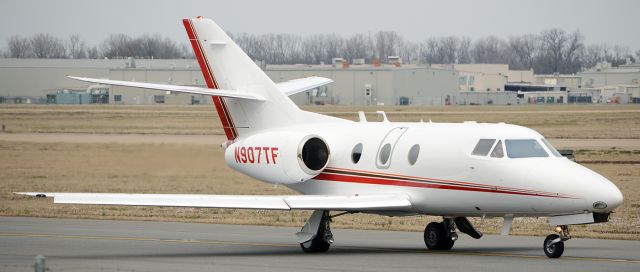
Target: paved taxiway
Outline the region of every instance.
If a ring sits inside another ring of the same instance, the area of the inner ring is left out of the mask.
[[[573,239],[566,244],[565,256],[560,259],[546,259],[541,249],[542,237],[486,236],[478,241],[463,235],[451,252],[434,252],[424,249],[421,233],[384,231],[334,230],[336,241],[327,254],[303,254],[295,242],[295,233],[299,228],[132,221],[87,220],[0,217],[0,271],[33,271],[32,266],[35,254],[44,254],[47,258],[47,266],[53,271],[233,271],[405,271],[627,271],[640,271],[640,241]]]

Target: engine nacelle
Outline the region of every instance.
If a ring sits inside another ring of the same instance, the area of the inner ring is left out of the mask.
[[[227,147],[225,154],[225,160],[230,167],[236,170],[262,181],[277,184],[289,184],[303,182],[320,174],[328,164],[330,152],[329,147],[323,139],[316,135],[300,132],[281,131],[277,132],[268,132],[256,134],[234,143]]]

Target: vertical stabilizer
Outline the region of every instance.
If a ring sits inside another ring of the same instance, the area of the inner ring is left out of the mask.
[[[213,101],[224,128],[225,134],[229,140],[234,140],[240,135],[248,135],[260,130],[298,123],[302,117],[301,110],[284,94],[278,89],[274,83],[255,62],[246,55],[243,51],[214,21],[201,17],[193,19],[184,19],[183,22],[208,88],[215,89],[238,90],[242,92],[248,92],[266,98],[266,101],[249,101],[232,98],[213,97]]]

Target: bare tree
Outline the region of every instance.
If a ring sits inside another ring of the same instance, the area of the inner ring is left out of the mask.
[[[44,33],[35,34],[30,40],[31,47],[36,58],[66,58],[66,50],[63,43],[61,39],[52,36],[52,35]]]
[[[317,64],[321,62],[325,62],[328,57],[324,48],[325,46],[325,36],[321,34],[315,34],[317,35],[312,35],[305,38],[303,42],[303,48],[305,61],[310,64]]]
[[[87,57],[91,59],[97,59],[101,57],[100,52],[97,46],[90,47],[92,48],[87,49]]]
[[[575,31],[568,35],[568,42],[566,46],[563,51],[563,59],[562,57],[563,64],[562,68],[561,73],[569,73],[573,74],[581,70],[582,65],[581,60],[581,55],[584,48],[584,37],[579,31]]]
[[[585,50],[584,45],[584,38],[580,32],[576,31],[569,33],[563,30],[555,28],[555,29],[544,30],[540,35],[540,54],[535,69],[536,73],[576,73],[584,68],[583,58]]]
[[[626,64],[628,58],[629,60],[634,56],[631,54],[631,50],[628,47],[620,45],[615,45],[613,48],[613,59],[609,61],[611,62],[613,66],[618,66],[624,64]]]
[[[510,68],[515,69],[522,69],[526,70],[534,68],[535,61],[538,54],[539,44],[538,40],[538,36],[533,34],[525,34],[527,35],[509,37],[509,42],[508,40],[510,55]]]
[[[640,62],[640,49],[635,52],[636,58],[636,62]]]
[[[8,42],[8,57],[15,58],[28,58],[33,56],[33,53],[29,39],[20,37],[21,36],[14,35],[9,38],[7,44]]]
[[[467,37],[462,37],[460,40],[457,52],[456,54],[457,56],[458,63],[463,64],[467,64],[472,62],[471,53],[470,54],[471,44],[471,38]]]
[[[104,41],[102,44],[102,52],[104,57],[111,58],[116,58],[135,57],[137,51],[137,45],[133,43],[132,39],[128,35],[124,34],[110,34]]]
[[[377,56],[382,62],[386,62],[388,56],[397,55],[399,50],[400,45],[403,41],[402,37],[395,31],[380,31],[375,34],[375,45]]]
[[[363,34],[355,34],[345,41],[345,54],[346,59],[351,60],[361,58],[365,59],[370,62],[373,57],[373,48],[371,44],[372,42],[370,36],[366,36]]]
[[[475,42],[471,50],[471,54],[475,63],[508,63],[506,57],[505,50],[507,46],[505,41],[500,39],[495,36],[488,36],[480,39]]]
[[[180,51],[178,47],[174,41],[168,38],[163,38],[160,34],[156,34],[150,35],[147,34],[137,38],[130,43],[138,45],[134,47],[137,51],[132,55],[148,58],[157,58],[162,59],[177,58],[181,56]]]
[[[181,58],[190,59],[194,59],[195,57],[194,53],[191,47],[188,45],[184,43],[183,42],[180,46]]]
[[[608,50],[608,46],[605,44],[593,44],[586,47],[583,54],[582,61],[583,67],[589,68],[594,66],[600,62],[606,61],[605,55]]]
[[[339,35],[335,34],[330,34],[325,37],[325,49],[326,53],[325,53],[327,57],[326,62],[330,62],[332,58],[337,57],[342,57],[344,56],[343,51],[344,53],[343,44],[344,46],[343,40]]]
[[[410,64],[418,61],[420,53],[419,49],[419,45],[415,43],[408,41],[406,41],[400,45],[399,54],[402,58],[404,63]]]
[[[67,53],[69,58],[76,59],[86,58],[87,54],[87,46],[85,41],[81,39],[81,38],[78,34],[74,34],[70,36],[69,37],[67,41],[67,49],[68,53]]]

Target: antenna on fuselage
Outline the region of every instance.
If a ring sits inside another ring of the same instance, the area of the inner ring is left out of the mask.
[[[379,115],[377,116],[382,116],[383,120],[382,122],[389,122],[388,118],[387,117],[385,112],[383,111],[377,111],[375,112]]]
[[[359,121],[359,122],[363,123],[367,122],[367,121],[364,111],[358,111]]]

